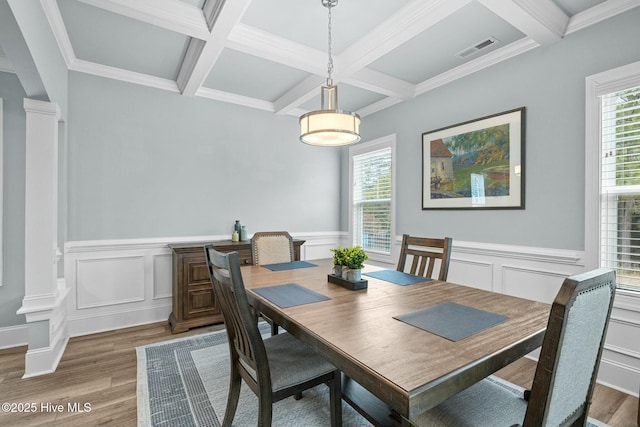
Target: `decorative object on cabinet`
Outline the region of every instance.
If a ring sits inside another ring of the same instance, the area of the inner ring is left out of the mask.
[[[524,209],[524,175],[525,107],[481,118],[428,132],[422,134],[423,167],[422,186],[422,209]]]
[[[214,295],[205,258],[204,245],[210,242],[217,251],[228,253],[234,251],[238,252],[241,265],[252,265],[251,242],[233,242],[229,239],[221,241],[192,243],[182,243],[168,245],[172,250],[173,263],[172,291],[173,295],[172,312],[168,319],[172,333],[185,332],[191,328],[223,322],[222,314]],[[306,240],[293,239],[295,261],[300,259],[300,247]]]

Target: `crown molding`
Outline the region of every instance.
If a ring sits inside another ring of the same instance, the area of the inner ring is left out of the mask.
[[[604,2],[571,17],[565,34],[568,35],[581,30],[615,16],[625,12],[634,8],[640,6],[640,0],[609,0]]]
[[[362,118],[367,116],[383,110],[392,106],[403,102],[405,100],[401,99],[388,97],[367,106],[358,110],[357,112]]]
[[[49,23],[66,65],[69,70],[72,64],[76,61],[76,57],[60,12],[56,2],[52,2],[47,0],[40,0],[41,5],[45,14],[46,18]]]
[[[261,100],[218,90],[204,87],[200,87],[196,93],[195,96],[219,101],[253,108],[266,111],[274,112],[274,108],[271,102]]]
[[[175,0],[77,0],[83,3],[134,19],[148,23],[165,29],[183,34],[199,39],[205,40],[210,37],[209,28],[202,9],[182,1]]]
[[[526,37],[487,54],[439,75],[418,84],[416,88],[416,96],[420,95],[424,93],[491,66],[540,46],[533,38]]]
[[[179,93],[178,85],[175,81],[145,74],[104,65],[77,59],[70,65],[70,70],[94,75],[98,76],[122,81]]]
[[[13,66],[7,57],[2,54],[0,54],[0,72],[15,73]]]

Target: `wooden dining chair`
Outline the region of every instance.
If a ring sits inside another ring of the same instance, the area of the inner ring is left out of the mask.
[[[539,360],[530,392],[495,377],[489,377],[450,398],[412,421],[418,426],[454,426],[458,427],[483,426],[504,426],[521,425],[525,427],[558,426],[584,426],[586,423],[616,289],[614,270],[599,269],[567,278],[553,302]]]
[[[397,270],[403,272],[435,279],[446,281],[447,279],[451,254],[452,238],[446,237],[441,239],[437,238],[427,238],[410,236],[405,233],[403,236]],[[408,261],[410,261],[410,271],[404,271]],[[434,269],[438,273],[434,277]]]
[[[263,265],[289,262],[295,259],[293,240],[290,234],[285,231],[277,231],[273,232],[255,232],[251,240],[252,260],[254,265]]]
[[[240,268],[238,253],[232,252],[227,254],[216,251],[212,245],[205,245],[205,253],[214,292],[220,303],[228,336],[230,355],[230,384],[227,404],[222,426],[231,426],[239,400],[242,379],[258,398],[258,426],[269,427],[272,422],[272,407],[274,403],[290,396],[298,395],[303,391],[323,383],[328,384],[330,391],[331,427],[341,426],[342,417],[341,390],[341,373],[310,347],[288,333],[284,333],[263,339],[260,333],[245,290]]]
[[[273,231],[269,232],[255,232],[251,240],[252,264],[256,265],[264,265],[291,262],[295,259],[293,240],[289,233],[285,231]],[[279,326],[273,320],[266,316],[261,314],[264,320],[270,324],[272,335],[277,335],[279,331]]]

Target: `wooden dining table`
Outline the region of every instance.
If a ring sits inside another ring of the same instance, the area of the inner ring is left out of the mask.
[[[313,267],[274,271],[259,265],[242,268],[244,283],[252,305],[296,337],[312,346],[344,373],[343,394],[345,400],[378,425],[409,425],[413,418],[539,347],[542,343],[550,309],[548,304],[453,283],[431,280],[404,286],[367,276],[368,272],[382,269],[366,265],[362,278],[367,280],[367,289],[351,290],[327,281],[332,268],[330,260],[312,260]],[[505,321],[455,341],[400,321],[394,317],[446,303],[452,303],[504,317]],[[321,301],[283,308],[256,293],[256,289],[285,284],[296,284],[329,298]],[[362,407],[371,405],[370,411]]]

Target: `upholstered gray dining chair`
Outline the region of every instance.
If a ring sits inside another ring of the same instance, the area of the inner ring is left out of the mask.
[[[293,240],[290,234],[285,231],[277,231],[273,232],[255,232],[251,240],[252,260],[254,265],[263,265],[290,262],[295,259]]]
[[[302,391],[323,383],[328,384],[330,391],[331,427],[340,426],[342,421],[341,386],[341,373],[311,348],[288,333],[284,333],[263,339],[259,331],[255,316],[249,303],[243,281],[237,251],[226,254],[216,251],[212,245],[205,245],[205,254],[214,291],[221,307],[227,332],[230,352],[230,384],[227,404],[222,426],[231,426],[239,400],[242,379],[258,397],[258,426],[271,427],[273,403],[294,395],[299,395]]]
[[[464,427],[521,425],[525,427],[560,426],[584,426],[586,423],[616,288],[614,270],[600,269],[570,277],[565,280],[552,305],[539,360],[530,393],[505,381],[490,377],[453,396],[434,408],[412,420],[418,426],[449,426]]]
[[[437,238],[429,238],[409,236],[408,234],[404,234],[403,236],[397,270],[403,272],[435,279],[446,281],[447,279],[451,254],[452,238],[446,237],[441,239]],[[405,271],[407,260],[411,262],[409,271]]]

